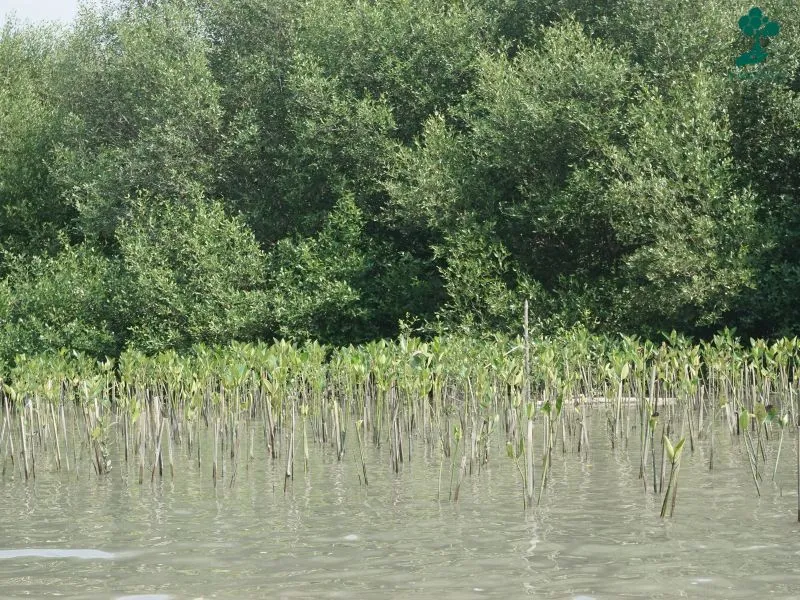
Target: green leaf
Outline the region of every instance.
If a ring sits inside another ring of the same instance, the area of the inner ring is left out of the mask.
[[[629,373],[629,363],[625,362],[623,366],[620,373],[620,380],[624,380],[628,377]]]
[[[750,420],[750,413],[746,410],[742,410],[739,416],[739,427],[741,431],[746,431],[749,426]]]
[[[675,445],[674,450],[674,461],[676,462],[680,459],[680,455],[685,443],[686,439],[687,438],[681,438],[681,440]]]
[[[663,441],[665,449],[670,460],[672,462],[674,461],[674,457],[675,451],[672,444],[666,434],[663,437]]]

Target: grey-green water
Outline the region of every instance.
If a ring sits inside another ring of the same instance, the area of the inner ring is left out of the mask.
[[[511,598],[522,597],[578,599],[647,598],[800,598],[800,528],[796,520],[794,436],[785,439],[782,462],[775,485],[766,469],[761,498],[757,498],[744,454],[719,432],[714,472],[708,472],[707,441],[684,453],[675,518],[664,521],[659,518],[660,499],[644,491],[638,477],[638,450],[612,452],[596,420],[590,462],[556,452],[551,481],[541,506],[523,513],[519,478],[510,460],[497,451],[482,472],[466,479],[457,504],[446,501],[449,482],[446,467],[442,479],[443,502],[436,501],[439,462],[420,448],[398,476],[389,471],[388,456],[377,450],[368,452],[369,487],[360,486],[354,447],[340,464],[331,452],[311,445],[310,473],[303,474],[301,443],[294,484],[283,494],[283,462],[272,464],[256,444],[255,460],[241,463],[233,486],[228,479],[213,488],[210,461],[198,467],[176,450],[176,478],[139,485],[132,468],[126,470],[116,454],[113,474],[99,479],[84,460],[80,474],[55,473],[42,464],[35,483],[25,483],[18,474],[0,479],[0,598],[52,598],[170,600],[202,598]]]

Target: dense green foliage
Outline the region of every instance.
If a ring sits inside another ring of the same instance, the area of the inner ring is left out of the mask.
[[[797,337],[773,342],[752,339],[745,345],[727,329],[698,344],[674,332],[660,344],[630,336],[594,335],[581,326],[527,343],[521,336],[437,336],[427,341],[409,335],[331,349],[316,342],[197,344],[180,352],[168,350],[147,355],[135,349],[125,349],[117,359],[98,360],[78,351],[19,356],[13,368],[0,372],[0,405],[14,411],[18,426],[5,427],[9,447],[20,448],[16,467],[26,479],[50,465],[61,471],[61,447],[70,471],[68,446],[91,449],[72,453],[73,466],[86,456],[99,476],[109,472],[113,446],[125,449],[117,455],[125,474],[130,464],[137,464],[140,485],[148,468],[151,477],[179,477],[173,463],[173,448],[193,463],[200,446],[213,445],[212,485],[234,486],[240,461],[251,466],[261,452],[286,464],[285,491],[301,466],[308,475],[309,446],[336,455],[343,469],[348,445],[368,486],[364,448],[369,440],[382,451],[396,474],[422,444],[431,458],[440,457],[440,472],[449,463],[449,499],[457,503],[460,483],[468,473],[477,475],[492,456],[505,453],[517,464],[527,506],[534,502],[534,479],[538,479],[538,504],[543,498],[553,460],[589,459],[589,437],[624,451],[639,443],[639,477],[646,492],[664,493],[661,515],[665,517],[669,499],[674,507],[681,448],[694,453],[696,440],[703,439],[703,450],[693,459],[714,468],[715,429],[740,441],[725,463],[738,461],[750,469],[757,495],[768,468],[777,474],[784,431],[797,413],[800,342]],[[664,475],[665,458],[673,466],[665,492]],[[778,451],[775,455],[766,443],[777,438]],[[448,484],[439,477],[437,498]],[[600,422],[589,418],[593,413],[605,417]],[[55,463],[41,459],[55,453]],[[215,437],[203,439],[204,429]]]
[[[580,323],[597,332],[623,331],[650,336],[669,329],[703,337],[727,325],[754,336],[793,335],[800,327],[800,31],[800,4],[778,0],[761,5],[782,31],[770,40],[766,62],[738,70],[734,59],[749,47],[736,22],[751,6],[729,0],[659,3],[636,0],[529,0],[317,0],[301,3],[285,0],[119,0],[93,11],[86,8],[69,27],[7,25],[0,34],[0,360],[12,363],[16,354],[72,347],[98,356],[134,349],[152,352],[204,343],[289,337],[343,344],[396,335],[405,326],[424,334],[447,331],[476,333],[518,327],[525,298],[531,301],[532,328],[543,334]]]

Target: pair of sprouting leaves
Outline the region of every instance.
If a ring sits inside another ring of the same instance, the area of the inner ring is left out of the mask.
[[[742,67],[746,65],[757,64],[764,61],[767,57],[767,53],[762,46],[761,38],[769,38],[777,36],[780,30],[780,24],[767,18],[759,8],[753,7],[748,13],[740,18],[739,22],[739,26],[742,32],[748,37],[752,37],[754,41],[751,50],[745,52],[736,59],[736,65]]]
[[[679,461],[682,450],[685,443],[686,439],[685,437],[680,439],[674,446],[669,439],[665,433],[663,439],[664,446],[667,454],[670,461],[673,465]]]

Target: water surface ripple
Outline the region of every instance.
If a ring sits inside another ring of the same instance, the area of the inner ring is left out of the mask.
[[[707,441],[685,451],[675,516],[666,522],[659,519],[660,500],[638,480],[638,449],[612,451],[607,441],[595,435],[590,461],[556,451],[551,480],[540,506],[523,513],[519,477],[510,459],[497,450],[486,467],[465,479],[458,503],[447,502],[449,481],[447,465],[442,476],[442,501],[436,501],[440,463],[420,447],[398,476],[391,473],[385,451],[368,453],[369,488],[359,484],[355,448],[349,449],[341,464],[330,451],[312,446],[308,474],[298,461],[294,482],[283,492],[283,463],[273,463],[257,451],[252,461],[243,458],[232,486],[228,464],[225,479],[213,488],[208,459],[199,470],[196,462],[176,451],[176,478],[138,484],[133,464],[128,469],[115,453],[112,474],[100,479],[84,463],[79,472],[57,473],[43,464],[34,483],[26,483],[17,473],[0,480],[0,599],[39,598],[157,600],[295,598],[555,598],[575,600],[626,598],[701,598],[705,599],[800,598],[800,528],[796,520],[796,485],[791,444],[784,442],[782,463],[774,484],[766,468],[760,499],[755,493],[745,455],[727,436],[718,435],[714,470],[709,473]]]

